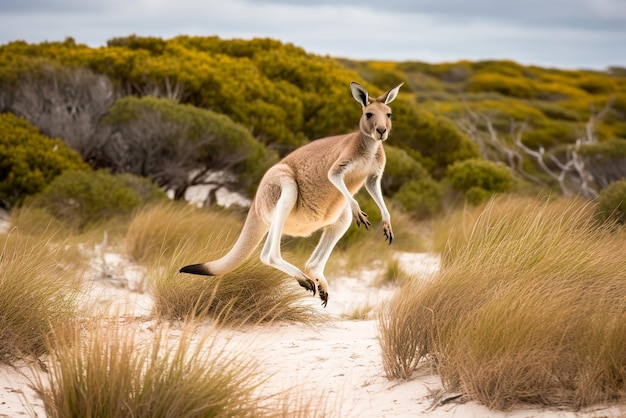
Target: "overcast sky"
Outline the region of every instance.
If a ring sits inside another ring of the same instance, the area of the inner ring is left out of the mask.
[[[300,46],[309,52],[336,57],[406,61],[446,62],[460,60],[511,59],[524,64],[534,64],[548,67],[604,69],[610,66],[626,66],[626,0],[319,0],[0,0],[0,45],[17,39],[35,43],[45,41],[61,41],[70,35],[78,42],[94,46],[105,45],[108,39],[132,34],[170,38],[181,34],[194,35],[216,35],[224,39],[235,38],[271,37]]]

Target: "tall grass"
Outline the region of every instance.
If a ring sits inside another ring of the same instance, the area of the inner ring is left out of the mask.
[[[140,417],[256,417],[309,417],[326,416],[326,398],[290,390],[271,394],[263,386],[269,377],[249,351],[250,347],[233,346],[228,337],[221,338],[219,328],[198,327],[186,321],[179,330],[159,324],[149,326],[119,321],[94,320],[77,327],[58,328],[50,343],[47,374],[35,373],[34,384],[42,398],[47,416],[53,418]]]
[[[51,238],[33,237],[14,229],[6,235],[0,235],[0,362],[10,362],[23,355],[40,355],[46,352],[45,341],[52,329],[60,324],[73,320],[76,312],[76,299],[80,289],[80,270],[73,265],[64,262],[63,246],[52,244]]]
[[[445,387],[451,390],[460,390],[492,408],[506,409],[519,402],[559,405],[582,406],[618,398],[626,391],[626,256],[623,234],[611,232],[612,227],[595,223],[593,204],[577,200],[541,201],[517,198],[506,198],[493,201],[481,210],[464,217],[466,222],[451,237],[445,247],[441,271],[431,283],[408,281],[394,297],[379,319],[383,364],[389,377],[408,379],[420,360],[430,357],[434,360]]]
[[[320,309],[315,309],[307,299],[312,298],[311,294],[300,287],[296,281],[273,268],[261,264],[257,256],[253,257],[231,273],[217,277],[212,277],[182,274],[178,273],[179,267],[212,253],[205,251],[196,251],[196,258],[190,258],[194,251],[181,247],[181,253],[175,255],[153,273],[151,285],[154,299],[154,313],[159,317],[169,319],[182,319],[190,317],[208,315],[225,322],[240,324],[246,322],[252,323],[279,320],[288,320],[314,324],[322,321],[324,316]]]
[[[258,368],[251,359],[242,353],[233,354],[211,344],[212,333],[207,333],[197,339],[189,326],[179,335],[173,335],[159,326],[152,332],[142,332],[139,328],[112,322],[106,323],[92,323],[86,331],[76,328],[58,334],[49,366],[49,377],[37,380],[37,388],[42,394],[47,415],[53,417],[196,417],[200,416],[221,417],[251,417],[262,416],[255,390],[262,381]]]
[[[235,213],[219,209],[199,209],[187,204],[176,202],[167,202],[142,208],[134,214],[129,225],[125,241],[127,254],[133,261],[147,265],[153,264],[164,257],[171,257],[182,242],[191,247],[203,247],[209,242],[214,243],[217,250],[226,250],[230,248],[236,239],[244,222]]]
[[[150,285],[154,301],[154,312],[159,318],[179,319],[208,314],[226,321],[235,323],[280,320],[291,320],[312,323],[321,321],[321,315],[306,299],[312,295],[299,286],[296,281],[277,270],[261,264],[258,253],[232,273],[217,277],[198,276],[177,273],[182,266],[218,258],[230,249],[240,230],[242,221],[223,211],[210,211],[169,204],[151,207],[137,213],[128,228],[127,247],[132,257],[145,263],[150,271]]]

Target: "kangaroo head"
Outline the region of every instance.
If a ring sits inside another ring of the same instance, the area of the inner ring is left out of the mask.
[[[391,109],[388,105],[397,97],[399,90],[403,82],[376,98],[370,98],[366,88],[355,82],[351,82],[351,89],[353,97],[362,105],[363,113],[360,120],[360,131],[365,135],[374,139],[383,141],[387,139],[391,128]]]

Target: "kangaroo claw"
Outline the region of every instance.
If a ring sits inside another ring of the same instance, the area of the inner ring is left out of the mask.
[[[316,286],[314,282],[310,279],[306,278],[308,279],[297,279],[299,284],[304,288],[307,290],[312,292],[314,297],[316,294]]]
[[[320,289],[320,292],[319,292],[321,300],[322,300],[322,305],[325,309],[326,308],[328,301],[328,293]]]

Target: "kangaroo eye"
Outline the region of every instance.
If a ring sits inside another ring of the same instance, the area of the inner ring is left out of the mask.
[[[369,112],[368,111],[365,115],[367,119],[370,119],[373,115],[373,114]]]
[[[390,120],[392,117],[392,113],[388,113],[387,116]]]

